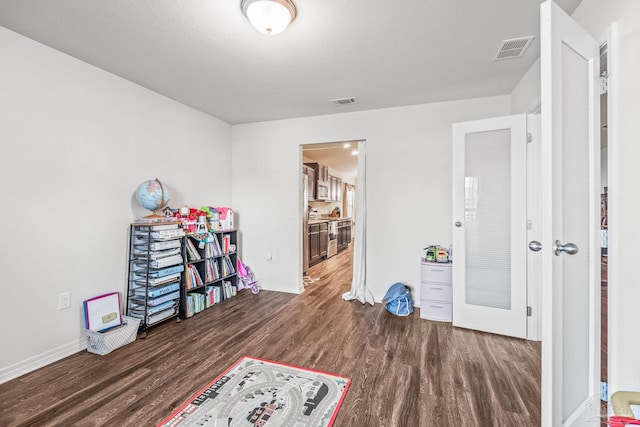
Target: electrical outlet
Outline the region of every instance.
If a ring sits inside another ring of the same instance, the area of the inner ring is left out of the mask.
[[[273,252],[268,252],[267,255],[267,259],[268,261],[272,261],[273,259]]]
[[[59,294],[59,310],[70,308],[70,292],[64,292]]]

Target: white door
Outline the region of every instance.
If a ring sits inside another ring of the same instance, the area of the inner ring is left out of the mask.
[[[453,244],[455,255],[453,266],[453,325],[500,334],[523,338],[527,336],[527,288],[526,265],[527,254],[526,213],[526,149],[527,141],[526,114],[453,124]]]
[[[599,425],[599,375],[600,327],[599,240],[599,93],[598,89],[599,45],[554,3],[547,1],[541,5],[541,124],[542,128],[541,167],[541,233],[542,333],[542,414],[543,426],[574,426]]]

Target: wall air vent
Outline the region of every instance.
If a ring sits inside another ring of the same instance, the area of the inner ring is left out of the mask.
[[[506,40],[502,41],[497,54],[494,60],[496,61],[521,57],[525,52],[532,42],[535,36],[528,36],[530,37],[525,37]]]
[[[333,99],[329,101],[333,103],[333,104],[338,105],[342,105],[357,104],[358,102],[356,98],[354,97],[347,97],[349,98],[345,98]]]

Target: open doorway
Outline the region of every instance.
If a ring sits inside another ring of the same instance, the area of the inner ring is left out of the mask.
[[[303,273],[301,291],[308,286],[322,284],[324,270],[333,271],[337,267],[350,272],[353,261],[353,241],[355,226],[356,193],[358,186],[358,141],[343,141],[329,143],[301,144],[301,181]]]

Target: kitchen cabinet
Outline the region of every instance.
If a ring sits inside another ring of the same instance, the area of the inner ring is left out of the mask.
[[[325,222],[320,224],[319,238],[319,242],[320,250],[319,250],[321,258],[326,258],[327,254],[328,244],[328,224],[329,223]]]
[[[316,174],[314,169],[306,165],[303,165],[303,174],[307,175],[308,179],[307,180],[307,185],[308,201],[312,201],[315,200],[315,192]]]
[[[319,236],[319,224],[308,225],[309,252],[309,265],[312,265],[316,263],[321,259],[320,255]]]
[[[327,256],[328,234],[328,226],[327,221],[315,224],[310,224],[308,227],[309,251],[309,265],[312,265],[320,261]]]
[[[316,181],[325,183],[329,182],[328,166],[315,162],[312,163],[304,163],[304,165],[314,170],[315,176]]]
[[[329,196],[330,201],[338,202],[342,201],[342,179],[335,176],[329,175],[330,191],[330,198]]]
[[[330,180],[328,172],[328,167],[316,162],[311,163],[304,163],[304,166],[311,168],[314,172],[315,177],[314,186],[314,200],[329,201],[330,199]]]
[[[338,221],[338,238],[337,247],[338,251],[342,250],[347,248],[351,240],[351,219],[346,219]]]

